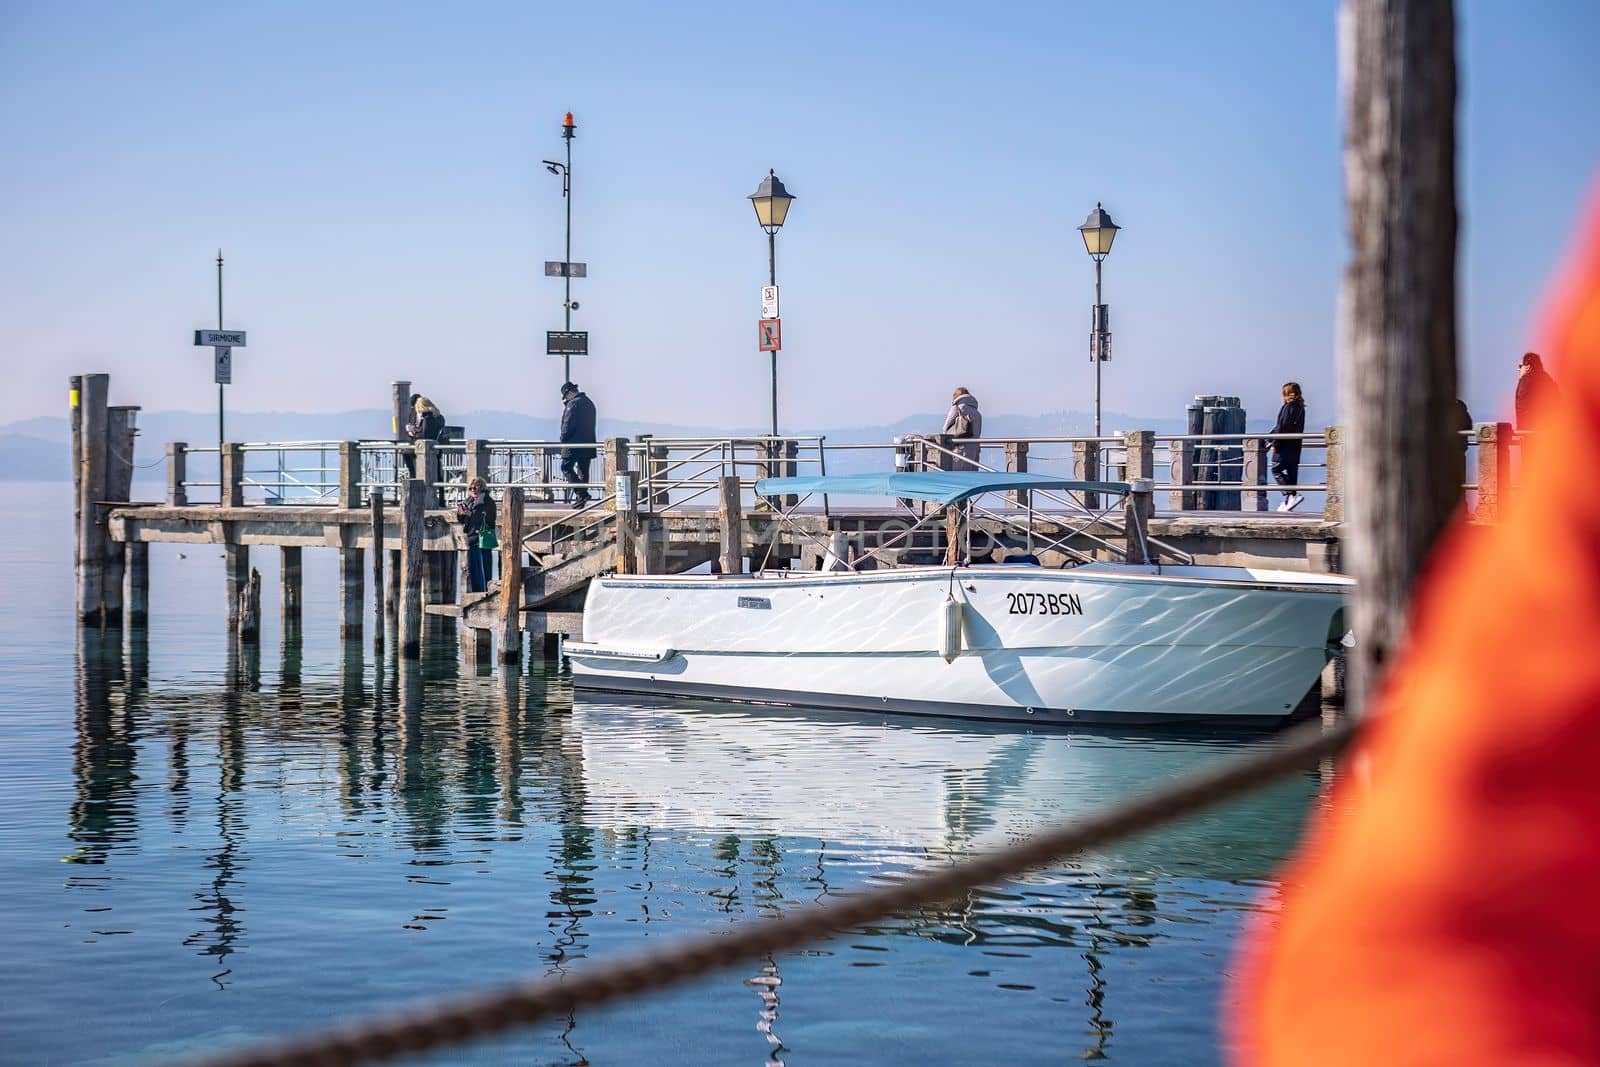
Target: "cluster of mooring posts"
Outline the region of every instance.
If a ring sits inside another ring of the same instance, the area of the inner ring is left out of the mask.
[[[419,656],[424,614],[456,619],[462,650],[471,659],[519,659],[525,633],[552,656],[562,635],[578,635],[588,582],[604,573],[676,574],[707,565],[724,573],[850,563],[992,561],[1027,553],[1047,567],[1081,559],[1163,560],[1340,572],[1344,498],[1339,427],[1303,436],[1307,468],[1323,472],[1298,488],[1324,498],[1321,513],[1270,513],[1266,435],[1167,435],[1140,431],[1097,437],[986,440],[983,458],[996,469],[1024,471],[1054,462],[1077,478],[1126,480],[1135,490],[1124,502],[1083,497],[1082,506],[1037,491],[1012,493],[1001,507],[974,509],[907,530],[928,513],[891,501],[861,508],[824,500],[760,500],[751,491],[759,477],[858,469],[953,469],[962,462],[950,439],[936,435],[878,444],[828,445],[819,437],[693,439],[617,438],[595,443],[601,476],[589,486],[595,502],[579,509],[562,501],[568,487],[552,478],[560,443],[469,440],[461,442],[331,441],[209,446],[167,443],[165,501],[130,501],[138,407],[109,405],[109,376],[88,373],[71,380],[78,614],[84,625],[145,624],[149,609],[149,544],[167,542],[221,545],[228,626],[245,642],[256,640],[260,619],[260,580],[251,567],[251,549],[276,547],[280,555],[280,613],[286,628],[300,625],[304,548],[325,548],[339,553],[341,638],[362,639],[370,573],[372,641],[380,650],[392,628],[402,657]],[[473,476],[484,477],[499,502],[499,578],[485,592],[469,592],[467,548],[454,508]],[[1477,451],[1476,517],[1492,521],[1508,487],[1516,438],[1509,426],[1487,424],[1463,441]],[[392,387],[396,427],[401,425],[411,383]],[[214,481],[190,477],[191,458],[216,463]],[[1205,510],[1220,491],[1240,510]]]

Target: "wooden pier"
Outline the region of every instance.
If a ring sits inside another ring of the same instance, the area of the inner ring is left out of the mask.
[[[555,635],[578,635],[587,584],[603,573],[679,573],[708,565],[726,573],[752,569],[819,569],[828,557],[851,560],[878,548],[888,561],[938,562],[950,553],[951,531],[936,523],[910,540],[898,540],[918,516],[892,501],[866,507],[785,500],[786,521],[750,491],[754,480],[855,462],[914,469],[949,465],[951,442],[935,437],[873,445],[827,445],[819,438],[684,440],[618,438],[600,442],[593,504],[581,510],[561,501],[566,487],[550,477],[557,443],[468,441],[455,444],[342,441],[196,448],[169,442],[165,500],[129,501],[138,407],[109,405],[106,374],[72,378],[78,615],[83,625],[144,624],[148,611],[150,543],[217,544],[225,557],[224,596],[229,627],[238,632],[251,581],[251,551],[277,549],[281,562],[278,601],[285,625],[299,625],[305,548],[339,553],[339,631],[344,640],[392,641],[402,658],[419,656],[424,614],[455,619],[465,656],[517,659],[527,633],[536,647],[553,652]],[[1301,488],[1326,500],[1320,514],[1268,512],[1264,439],[1238,436],[1225,440],[1234,480],[1194,481],[1194,471],[1209,464],[1206,442],[1139,431],[1106,438],[998,440],[984,453],[1007,470],[1027,470],[1051,452],[1078,477],[1106,475],[1140,487],[1124,504],[1086,524],[1083,514],[1025,494],[970,518],[974,563],[1032,554],[1047,567],[1086,557],[1139,559],[1147,547],[1158,559],[1328,572],[1341,570],[1342,495],[1339,430],[1332,428],[1305,443],[1322,451],[1324,477]],[[483,593],[468,593],[466,546],[453,505],[471,476],[484,476],[500,500],[500,577]],[[1475,431],[1480,483],[1471,485],[1480,519],[1492,519],[1505,495],[1515,437],[1509,427],[1489,425]],[[190,462],[215,454],[215,482],[193,480]],[[1197,510],[1208,494],[1221,492],[1242,505],[1226,511]],[[215,493],[215,501],[194,502],[198,490]],[[1141,519],[1148,545],[1133,535]]]

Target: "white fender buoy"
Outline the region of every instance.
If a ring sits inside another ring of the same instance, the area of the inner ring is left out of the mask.
[[[939,650],[940,654],[947,663],[952,662],[960,653],[962,646],[963,616],[964,604],[950,593],[941,608]]]

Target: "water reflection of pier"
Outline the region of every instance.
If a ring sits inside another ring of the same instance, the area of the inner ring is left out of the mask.
[[[277,807],[307,808],[337,828],[329,847],[365,861],[398,849],[414,884],[445,886],[491,854],[545,848],[543,904],[524,917],[526,895],[506,903],[534,969],[552,973],[642,933],[623,924],[667,924],[673,934],[767,913],[1013,839],[1215,758],[1231,741],[1163,735],[1030,733],[976,724],[935,725],[757,708],[619,705],[572,694],[564,678],[536,659],[532,675],[461,666],[451,657],[373,664],[355,646],[333,666],[307,670],[297,636],[284,638],[274,678],[246,660],[232,660],[212,685],[181,691],[151,686],[142,634],[80,632],[74,797],[68,819],[76,889],[106,888],[117,855],[173,833],[201,842],[190,909],[201,920],[183,944],[215,962],[214,980],[222,984],[248,947],[251,854],[268,846],[251,835],[250,813],[267,799]],[[906,940],[1013,955],[1066,950],[1081,959],[1084,1055],[1093,1058],[1115,1030],[1106,1010],[1107,957],[1152,943],[1170,888],[1190,880],[1241,882],[1264,877],[1292,840],[1314,782],[1308,778],[1154,837],[918,911],[860,932],[868,939]],[[791,1050],[777,1032],[780,986],[797,981],[790,959],[779,957],[739,978],[771,1064]],[[425,930],[450,898],[444,891],[399,924]],[[580,1018],[569,1018],[559,1038],[572,1059],[582,1060]]]

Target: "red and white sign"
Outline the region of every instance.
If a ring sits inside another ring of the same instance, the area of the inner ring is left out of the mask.
[[[773,352],[780,351],[782,347],[781,338],[781,319],[773,318],[758,320],[758,346],[760,352]]]

